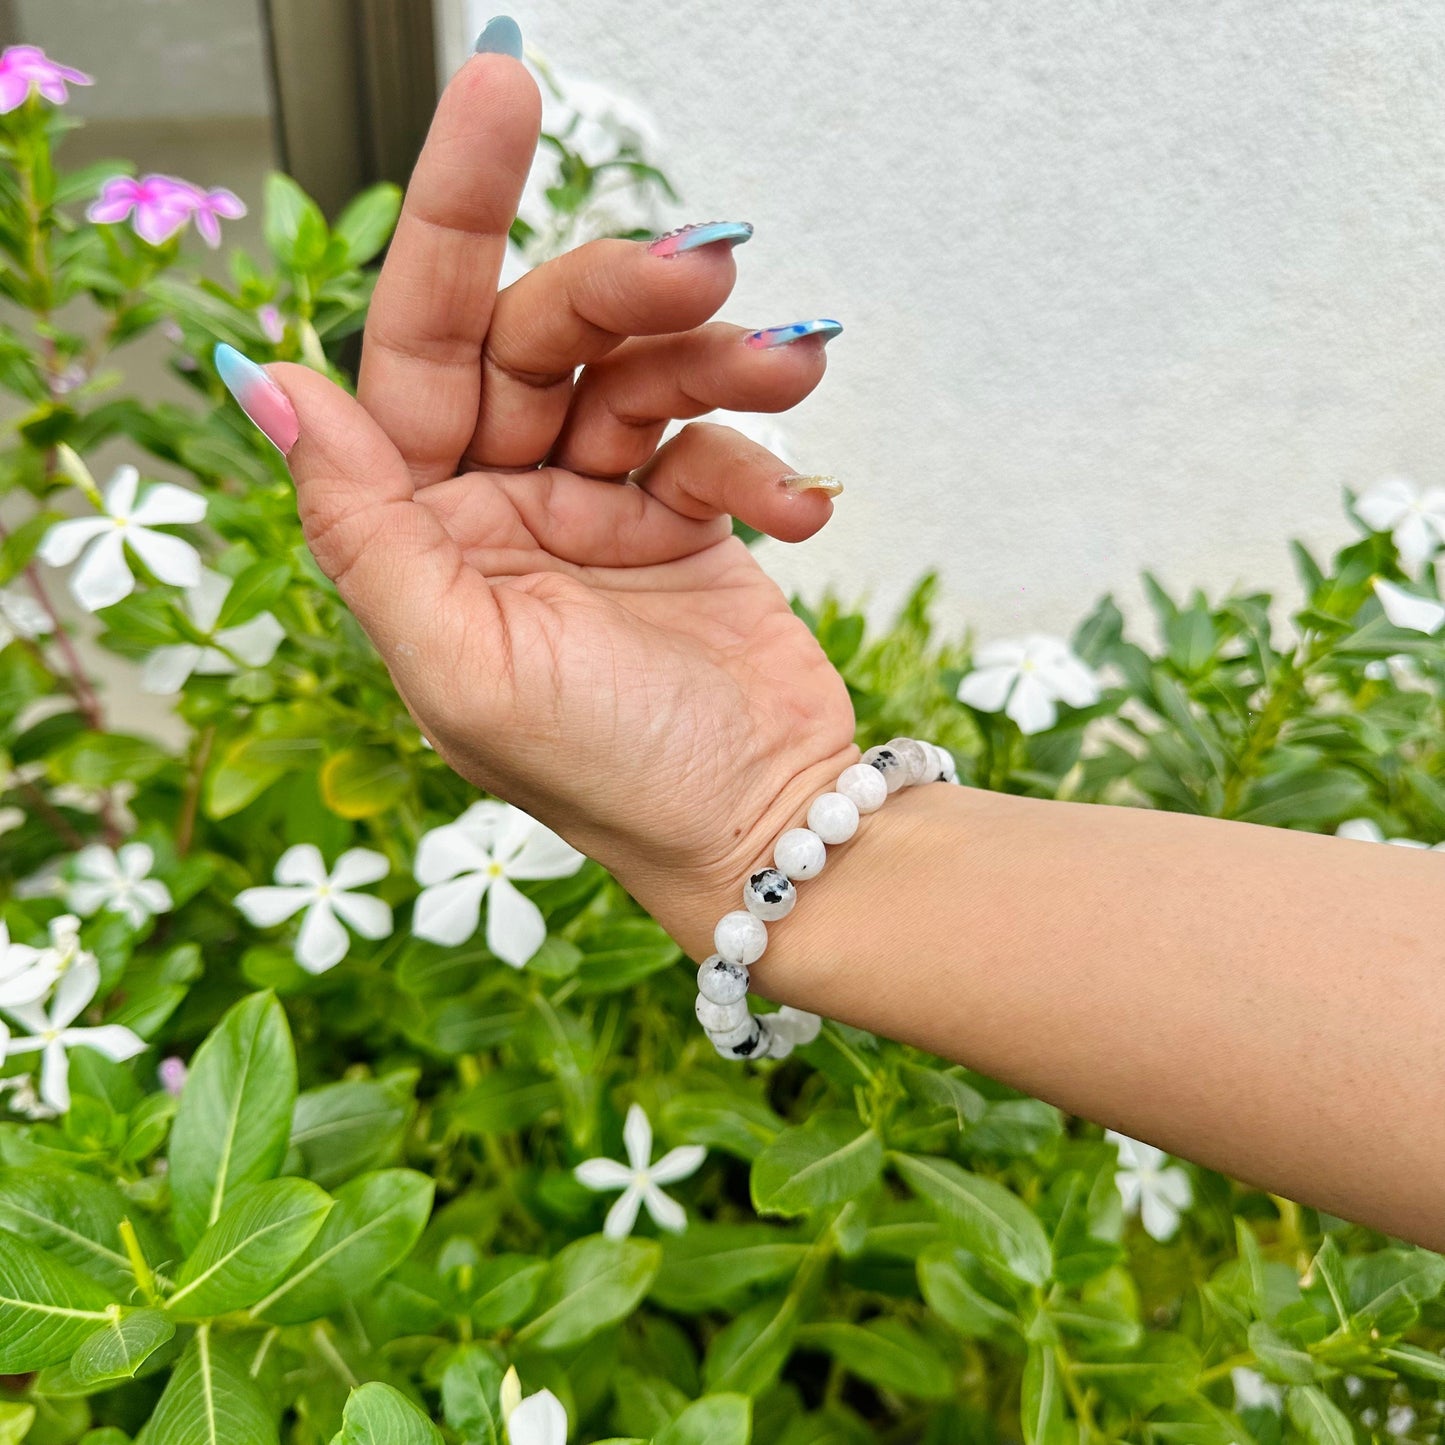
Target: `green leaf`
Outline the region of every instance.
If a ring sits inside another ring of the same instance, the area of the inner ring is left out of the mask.
[[[91,789],[108,787],[121,782],[141,781],[156,774],[171,761],[169,754],[155,742],[141,737],[95,732],[85,732],[73,738],[63,747],[51,753],[47,763],[47,772],[53,781]]]
[[[704,1367],[704,1380],[710,1392],[720,1393],[737,1391],[755,1397],[775,1381],[792,1350],[797,1335],[799,1302],[793,1294],[764,1301],[745,1311],[722,1329],[709,1345]]]
[[[1418,1317],[1420,1304],[1435,1298],[1445,1286],[1445,1258],[1426,1250],[1386,1249],[1368,1255],[1353,1257],[1346,1262],[1353,1322],[1360,1330],[1377,1329],[1384,1333],[1399,1333]]]
[[[189,1252],[205,1230],[218,1221],[234,1189],[275,1177],[284,1160],[296,1097],[296,1062],[286,1015],[273,995],[254,994],[234,1006],[196,1052],[178,1108],[169,1150],[173,1218],[177,1240]]]
[[[493,1332],[516,1322],[532,1308],[546,1272],[546,1262],[526,1255],[505,1254],[489,1257],[476,1267],[471,1282],[469,1309],[474,1325],[481,1330]]]
[[[484,1136],[515,1132],[534,1122],[549,1110],[559,1106],[561,1095],[557,1082],[535,1070],[519,1067],[501,1067],[483,1076],[476,1084],[459,1095],[452,1106],[452,1120],[456,1127],[466,1133]]]
[[[250,1307],[275,1286],[316,1236],[333,1205],[327,1193],[310,1181],[292,1178],[267,1181],[235,1189],[220,1219],[203,1235],[182,1268],[166,1309],[187,1318],[205,1318]]]
[[[752,1402],[745,1396],[737,1394],[715,1394],[703,1398],[690,1405],[670,1424],[654,1437],[653,1445],[749,1445],[752,1427]]]
[[[276,1324],[290,1324],[323,1317],[347,1301],[368,1292],[410,1254],[426,1225],[432,1206],[434,1181],[412,1170],[396,1169],[363,1175],[337,1190],[335,1204],[318,1234],[292,1267],[291,1276],[255,1306],[252,1313]]]
[[[776,1226],[696,1223],[684,1233],[662,1240],[662,1264],[650,1290],[651,1297],[668,1309],[683,1312],[696,1312],[707,1309],[733,1309],[759,1286],[790,1279],[805,1259],[809,1246]]]
[[[392,1386],[378,1382],[369,1382],[352,1391],[345,1407],[341,1430],[333,1438],[332,1445],[444,1445],[443,1437],[433,1422],[413,1402]]]
[[[183,1355],[137,1445],[278,1445],[277,1423],[271,1409],[245,1364],[222,1343],[212,1340],[209,1326],[203,1326]]]
[[[931,1311],[965,1338],[1006,1338],[1017,1334],[1021,1326],[1012,1312],[985,1292],[986,1281],[982,1270],[970,1255],[948,1244],[933,1246],[918,1257],[917,1270],[921,1292]]]
[[[1261,1370],[1271,1380],[1287,1384],[1308,1384],[1313,1382],[1316,1376],[1314,1360],[1306,1349],[1287,1340],[1264,1321],[1254,1321],[1248,1331],[1249,1348],[1257,1355]]]
[[[0,1243],[0,1375],[24,1374],[67,1359],[76,1347],[107,1320],[114,1295],[88,1276],[49,1256],[22,1238],[10,1237]]]
[[[559,1351],[577,1345],[629,1315],[643,1297],[661,1265],[661,1249],[654,1241],[613,1240],[600,1236],[589,1236],[565,1246],[552,1261],[537,1301],[537,1313],[516,1334],[517,1345],[544,1351]]]
[[[1402,1373],[1437,1383],[1445,1383],[1445,1361],[1440,1354],[1408,1344],[1402,1343],[1385,1347],[1382,1352],[1385,1359]]]
[[[662,1116],[669,1134],[749,1160],[756,1158],[783,1127],[783,1120],[764,1102],[740,1093],[720,1091],[713,1092],[684,1092],[670,1098],[664,1106]]]
[[[284,593],[292,578],[292,569],[288,561],[278,558],[260,560],[246,568],[233,582],[225,597],[214,630],[220,631],[251,619],[274,604]]]
[[[500,1367],[481,1347],[474,1346],[458,1353],[446,1367],[441,1379],[441,1395],[445,1422],[470,1445],[500,1445],[504,1435],[499,1404],[499,1390],[502,1374]]]
[[[1148,1334],[1136,1355],[1129,1360],[1100,1362],[1074,1362],[1072,1369],[1075,1379],[1097,1386],[1103,1392],[1138,1410],[1151,1410],[1166,1402],[1180,1399],[1192,1393],[1199,1371],[1198,1353],[1192,1343],[1181,1334]]]
[[[798,1331],[797,1342],[800,1347],[822,1349],[858,1378],[903,1396],[930,1401],[949,1399],[955,1393],[952,1372],[944,1359],[922,1334],[901,1320],[886,1317],[859,1325],[844,1323],[807,1324]]]
[[[1050,1245],[1038,1218],[1014,1194],[995,1182],[967,1172],[949,1160],[894,1153],[891,1161],[909,1187],[932,1206],[946,1228],[979,1259],[1031,1285],[1042,1285],[1048,1278],[1052,1267]]]
[[[81,1342],[70,1361],[69,1370],[76,1383],[83,1386],[100,1385],[134,1377],[141,1364],[175,1336],[175,1325],[157,1309],[142,1309],[125,1312],[115,1306],[111,1317],[104,1326]]]
[[[328,233],[323,216],[319,208],[294,180],[277,172],[266,177],[263,232],[267,246],[279,261],[302,271],[315,264],[324,250]]]
[[[585,953],[576,973],[579,993],[583,995],[614,993],[630,988],[649,976],[672,966],[681,956],[681,950],[659,925],[649,918],[613,917],[576,940]]]
[[[388,811],[412,790],[413,782],[410,771],[394,753],[374,747],[347,748],[329,757],[320,770],[319,783],[323,800],[328,808],[340,816],[352,820],[373,817]]]
[[[16,1401],[0,1402],[0,1445],[21,1445],[26,1439],[37,1438],[31,1436],[31,1430],[37,1418],[36,1406]],[[85,1438],[81,1445],[113,1445],[110,1441],[103,1441],[95,1437],[106,1432],[90,1432]],[[117,1431],[118,1440],[114,1445],[130,1445],[126,1438]]]
[[[299,1155],[298,1170],[325,1188],[333,1188],[356,1174],[390,1165],[399,1154],[414,1111],[415,1071],[404,1071],[386,1079],[345,1081],[302,1092],[296,1101],[289,1147]]]
[[[1286,1399],[1286,1410],[1291,1423],[1311,1445],[1353,1445],[1354,1435],[1348,1420],[1317,1386],[1294,1386],[1288,1392]]]
[[[382,183],[371,187],[357,195],[342,211],[335,222],[334,235],[345,244],[349,265],[360,266],[372,259],[387,243],[395,227],[401,206],[402,190],[394,184]]]
[[[881,1140],[871,1129],[863,1129],[855,1113],[839,1111],[813,1115],[802,1127],[785,1129],[754,1161],[751,1172],[751,1193],[755,1208],[762,1213],[796,1215],[823,1208],[857,1196],[876,1182],[882,1171],[883,1151]]]
[[[1054,1349],[1046,1343],[1034,1343],[1030,1347],[1023,1375],[1020,1405],[1020,1418],[1025,1445],[1063,1445],[1071,1438],[1065,1422],[1063,1404],[1063,1384],[1059,1376],[1058,1360]]]

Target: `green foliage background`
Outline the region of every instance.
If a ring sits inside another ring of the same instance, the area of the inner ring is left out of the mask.
[[[370,272],[397,212],[394,190],[368,192],[333,225],[285,178],[269,184],[263,258],[232,253],[228,281],[191,279],[176,252],[76,218],[112,164],[65,175],[50,160],[64,121],[33,100],[0,127],[0,381],[21,413],[2,442],[0,586],[42,577],[33,552],[49,524],[85,502],[73,462],[119,440],[151,476],[181,477],[210,504],[197,544],[234,581],[226,623],[272,611],[287,639],[267,667],[190,680],[176,701],[177,745],[127,732],[123,698],[104,706],[67,636],[14,640],[0,652],[0,803],[25,815],[0,841],[0,913],[15,939],[40,944],[61,902],[14,887],[87,841],[132,835],[150,844],[176,909],[138,929],[105,912],[83,926],[104,978],[90,1021],[126,1023],[151,1049],[126,1065],[75,1050],[70,1112],[52,1120],[0,1119],[0,1443],[124,1445],[500,1442],[503,1369],[565,1402],[574,1441],[615,1437],[678,1445],[1141,1441],[1210,1445],[1440,1436],[1444,1260],[1191,1167],[1195,1201],[1172,1240],[1157,1243],[1122,1214],[1115,1148],[1092,1126],[962,1069],[836,1024],[782,1065],[740,1069],[719,1060],[692,1023],[692,977],[672,943],[596,864],[567,879],[524,886],[548,917],[548,943],[522,972],[473,943],[447,951],[408,934],[412,856],[420,833],[461,813],[473,792],[424,747],[377,659],[302,545],[285,465],[227,401],[208,359],[215,340],[328,369],[365,318]],[[967,783],[1035,795],[1173,809],[1323,831],[1365,815],[1391,835],[1445,838],[1441,643],[1386,621],[1371,582],[1401,575],[1388,537],[1367,535],[1324,564],[1296,549],[1304,596],[1290,618],[1266,595],[1172,598],[1151,583],[1157,639],[1139,640],[1107,598],[1076,631],[1075,649],[1111,680],[1101,703],[1034,737],[953,700],[971,641],[935,635],[928,579],[883,636],[835,599],[802,611],[852,687],[864,745],[904,732],[950,745]],[[384,852],[399,929],[319,978],[300,970],[283,935],[249,930],[231,901],[295,842]],[[706,1165],[675,1191],[691,1218],[684,1235],[609,1240],[599,1232],[606,1203],[572,1178],[577,1161],[618,1150],[623,1113],[636,1100],[666,1145],[705,1144]],[[192,637],[174,590],[149,581],[100,616],[100,644],[128,659]],[[169,324],[190,405],[144,403],[125,387],[125,344]],[[554,138],[568,160],[557,208],[585,205],[591,168]],[[1237,1410],[1233,1370],[1254,1369],[1278,1394]],[[190,1062],[179,1101],[156,1080],[163,1055]],[[257,317],[271,304],[286,324],[273,344]]]

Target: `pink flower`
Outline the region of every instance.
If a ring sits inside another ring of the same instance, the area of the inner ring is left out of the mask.
[[[259,325],[264,337],[274,345],[279,345],[285,338],[285,322],[278,307],[270,303],[259,308],[257,315]]]
[[[197,187],[191,187],[194,194],[192,211],[197,229],[208,246],[214,249],[219,247],[221,240],[220,219],[238,219],[246,215],[246,207],[235,194],[224,188],[214,188],[204,191]]]
[[[29,45],[15,45],[0,52],[0,115],[14,110],[24,103],[33,88],[45,99],[55,104],[64,104],[68,99],[67,83],[85,86],[93,84],[92,78],[83,72],[51,61],[40,48]]]
[[[137,179],[118,175],[105,182],[98,198],[87,210],[87,219],[100,223],[118,223],[134,212],[134,230],[151,245],[159,245],[175,236],[187,223],[195,208],[196,187],[175,178],[154,174]]]

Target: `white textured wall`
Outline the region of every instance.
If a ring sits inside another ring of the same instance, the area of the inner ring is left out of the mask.
[[[842,476],[849,488],[824,536],[799,548],[769,547],[769,569],[810,595],[829,582],[888,606],[926,565],[944,569],[949,613],[997,634],[1036,624],[1061,631],[1106,587],[1134,596],[1132,577],[1145,564],[1177,583],[1287,582],[1286,536],[1332,542],[1347,535],[1339,493],[1395,469],[1438,483],[1445,474],[1445,7],[1423,0],[905,0],[733,0],[725,5],[628,0],[517,0],[516,19],[553,64],[636,96],[657,116],[688,219],[741,218],[756,223],[728,318],[759,325],[830,314],[844,321],[822,390],[789,421],[798,461]],[[451,0],[443,56],[454,65],[489,12],[489,1]]]

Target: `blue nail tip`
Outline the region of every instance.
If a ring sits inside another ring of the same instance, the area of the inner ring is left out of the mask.
[[[804,338],[817,336],[829,341],[844,329],[841,322],[828,318],[820,318],[812,320],[763,329],[750,334],[747,338],[748,343],[754,347],[767,348],[784,345]]]
[[[487,53],[504,54],[519,60],[523,59],[523,40],[521,31],[516,21],[509,16],[499,15],[490,20],[480,34],[474,47],[474,52],[480,54]]]

